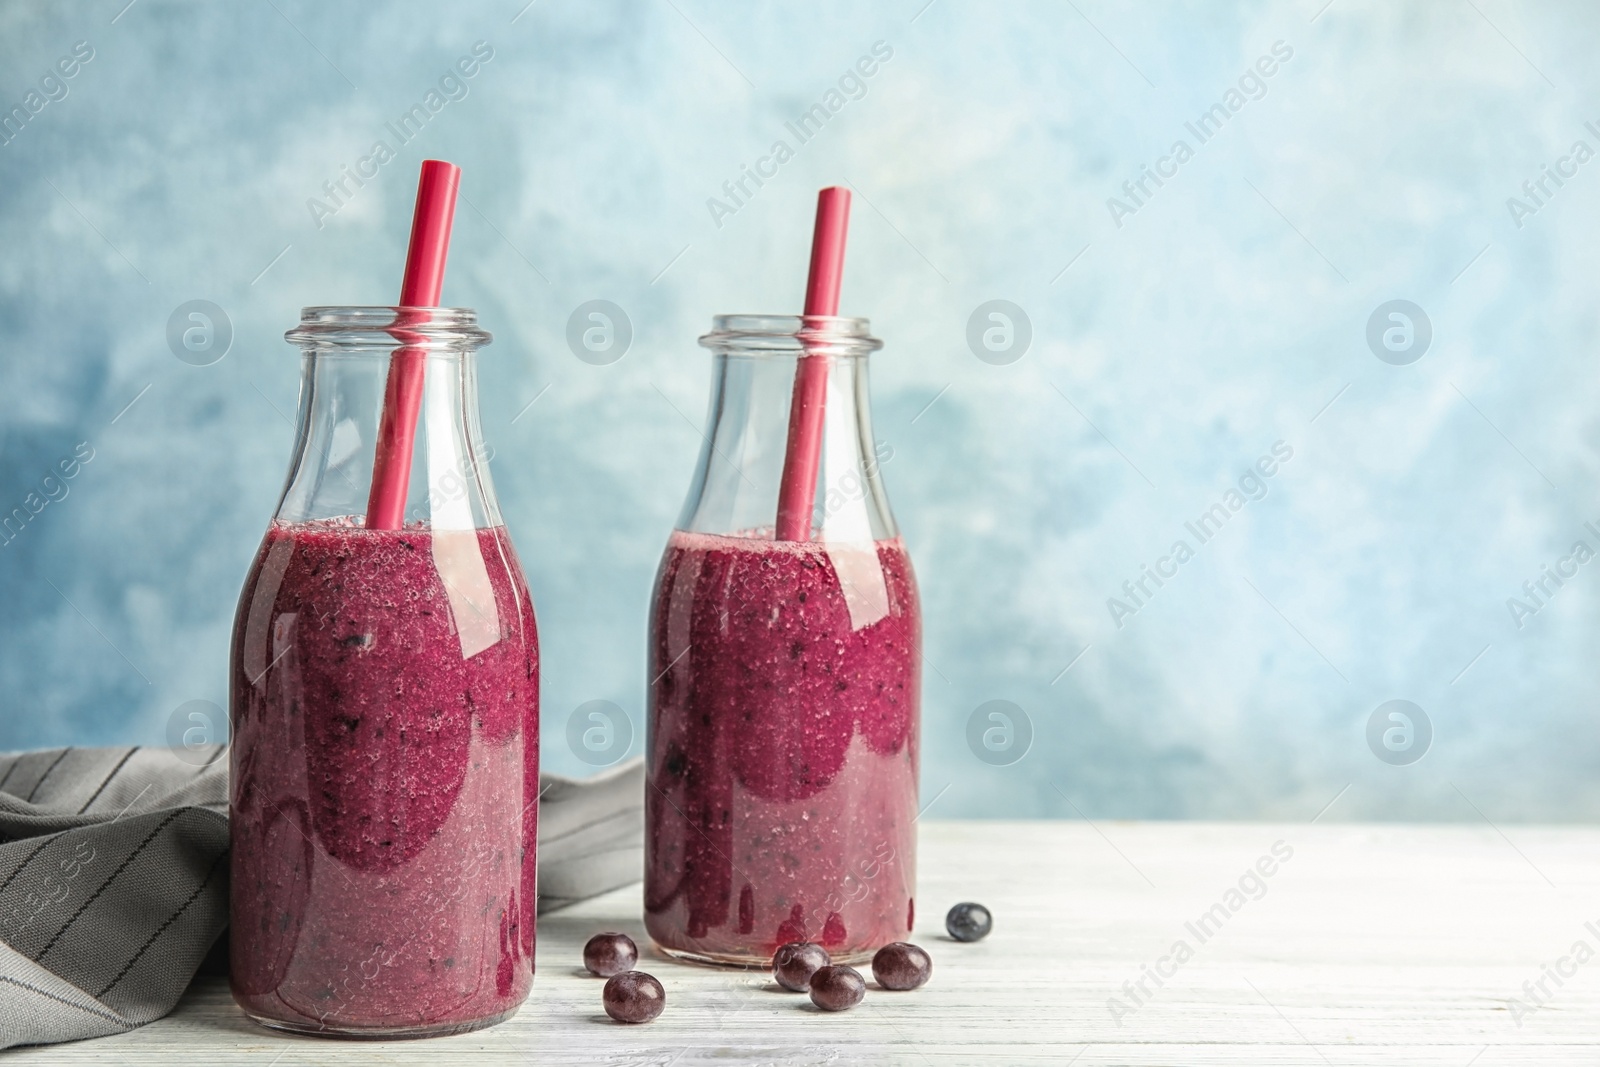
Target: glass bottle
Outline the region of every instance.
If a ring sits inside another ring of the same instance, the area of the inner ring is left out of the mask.
[[[915,829],[918,789],[920,613],[913,571],[890,511],[879,468],[894,454],[871,437],[867,356],[881,346],[863,318],[720,316],[700,342],[715,354],[706,438],[685,506],[658,571],[651,613],[647,755],[645,921],[656,945],[672,956],[722,964],[768,964],[776,948],[795,939],[820,942],[837,961],[863,961],[884,944],[905,938],[914,921]],[[824,433],[809,541],[776,541],[774,527],[797,360],[828,360]]]
[[[249,1015],[268,1027],[326,1035],[413,1036],[458,1032],[492,1024],[514,1013],[531,986],[535,927],[539,680],[535,620],[526,581],[499,514],[477,412],[475,351],[490,340],[469,309],[307,308],[287,339],[303,349],[298,419],[287,483],[240,596],[231,649],[231,978],[234,997]],[[404,324],[405,356],[426,361],[403,528],[370,530],[363,525],[386,381],[399,325]]]

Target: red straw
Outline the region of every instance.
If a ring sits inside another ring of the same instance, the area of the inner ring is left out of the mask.
[[[778,541],[809,541],[823,431],[829,362],[827,354],[807,354],[799,358],[792,398],[786,452],[780,488],[776,530]],[[819,192],[804,316],[837,316],[851,195],[845,187],[826,187]]]
[[[377,443],[366,521],[367,527],[375,529],[400,529],[403,525],[416,425],[425,382],[425,352],[418,347],[402,347],[395,352],[390,365]],[[402,308],[435,307],[439,306],[460,175],[459,167],[444,161],[426,160],[422,163],[406,267],[399,303]],[[396,325],[419,324],[429,318],[424,314],[417,316],[402,315]]]

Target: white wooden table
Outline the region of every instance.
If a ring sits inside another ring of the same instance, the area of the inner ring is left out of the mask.
[[[605,1019],[598,981],[580,971],[580,946],[596,930],[623,928],[644,946],[637,886],[540,919],[535,991],[516,1018],[491,1030],[430,1041],[357,1043],[277,1036],[245,1021],[218,979],[199,982],[168,1019],[120,1037],[13,1053],[18,1063],[245,1064],[261,1067],[343,1063],[696,1065],[715,1064],[1350,1064],[1592,1064],[1600,1060],[1600,957],[1580,964],[1569,955],[1579,940],[1600,953],[1600,829],[1458,826],[944,822],[923,824],[917,938],[935,957],[934,980],[916,993],[891,994],[870,983],[865,1002],[852,1012],[826,1016],[758,974],[701,969],[651,957],[641,962],[667,989],[667,1011],[652,1025],[625,1027]],[[962,898],[985,902],[996,915],[995,932],[981,944],[955,944],[942,934],[943,911]],[[1226,892],[1280,840],[1293,854],[1261,882],[1266,893],[1229,912]],[[1159,964],[1169,975],[1134,998],[1125,991],[1182,939],[1193,957]],[[1543,978],[1546,1007],[1520,1016],[1509,1003]],[[1187,928],[1219,902],[1224,909],[1199,933]],[[1115,1020],[1107,1004],[1113,995],[1132,1010]],[[1566,956],[1562,986],[1545,976]]]

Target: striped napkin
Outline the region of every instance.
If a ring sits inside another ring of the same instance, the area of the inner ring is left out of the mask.
[[[166,748],[72,748],[0,755],[0,1049],[109,1035],[136,1028],[169,1013],[228,923],[227,761],[225,748],[185,749],[183,761]],[[588,780],[541,775],[539,910],[543,912],[637,881],[642,875],[643,761],[636,759]]]

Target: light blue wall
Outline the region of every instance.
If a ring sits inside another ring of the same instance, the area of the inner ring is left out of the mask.
[[[895,450],[884,472],[925,592],[924,795],[935,815],[1310,818],[1349,785],[1325,817],[1546,820],[1600,815],[1594,711],[1600,562],[1587,563],[1518,628],[1506,602],[1581,539],[1600,550],[1600,440],[1593,335],[1600,268],[1600,161],[1588,162],[1519,220],[1506,201],[1581,140],[1600,151],[1599,15],[1582,4],[1197,3],[1134,12],[1117,3],[739,5],[683,0],[365,6],[102,1],[0,5],[0,105],[9,110],[80,40],[94,55],[0,152],[0,509],[19,506],[81,441],[94,456],[0,553],[0,748],[162,739],[172,711],[191,699],[221,703],[233,600],[283,479],[297,362],[281,336],[305,303],[387,303],[396,293],[418,161],[448,157],[466,174],[445,298],[477,308],[498,339],[483,359],[483,415],[502,502],[535,591],[543,637],[547,765],[584,771],[563,741],[568,714],[591,698],[642,711],[645,606],[656,561],[692,472],[710,365],[693,341],[717,312],[797,309],[816,187],[846,180],[858,189],[843,310],[869,316],[887,345],[874,364],[876,430]],[[319,229],[306,204],[481,39],[494,56],[399,155]],[[563,340],[569,312],[595,297],[616,301],[633,321],[633,348],[614,366],[580,363]],[[193,298],[222,305],[236,330],[230,353],[207,368],[178,361],[163,336],[170,313]],[[1373,709],[1396,697],[1423,707],[1435,732],[1427,758],[1407,767],[1379,762],[1364,736]],[[1023,707],[1036,736],[1020,762],[990,767],[968,750],[967,718],[993,698]],[[1390,366],[1367,347],[1367,318],[1391,298],[1419,303],[1434,334],[1420,362]],[[966,345],[968,316],[991,298],[1025,308],[1034,339],[1017,363],[982,363]],[[1279,440],[1294,454],[1206,545],[1184,529]],[[784,128],[881,40],[893,55],[806,145]],[[1277,43],[1292,53],[1206,144],[1186,128]],[[781,137],[796,154],[719,227],[706,202]],[[1182,537],[1197,553],[1118,627],[1106,602]],[[1183,139],[1194,152],[1175,175],[1114,219],[1107,200]]]

